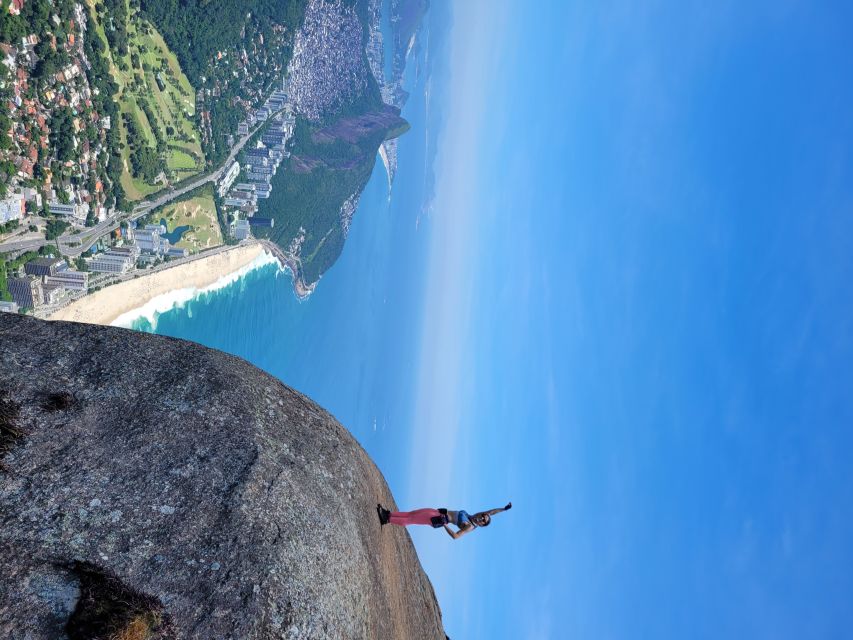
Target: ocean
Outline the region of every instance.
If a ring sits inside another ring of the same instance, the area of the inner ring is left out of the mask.
[[[403,486],[407,475],[399,452],[408,450],[412,389],[415,383],[413,367],[425,310],[421,308],[429,226],[424,210],[430,196],[432,143],[428,134],[429,73],[426,46],[413,51],[406,71],[406,87],[412,94],[402,113],[413,128],[399,140],[398,169],[390,199],[386,172],[379,156],[356,213],[342,255],[306,301],[298,301],[292,290],[290,275],[269,261],[238,277],[192,297],[178,295],[159,307],[151,306],[139,318],[124,321],[139,330],[187,339],[240,356],[317,401],[351,431],[382,469],[391,485]]]

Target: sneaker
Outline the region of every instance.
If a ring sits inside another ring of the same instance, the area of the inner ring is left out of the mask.
[[[377,504],[377,514],[379,518],[380,523],[381,527],[388,523],[388,519],[390,512],[382,507],[381,504]]]

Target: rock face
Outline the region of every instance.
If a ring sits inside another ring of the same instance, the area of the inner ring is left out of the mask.
[[[439,607],[405,530],[378,526],[375,503],[393,504],[386,482],[360,446],[331,416],[308,399],[240,359],[190,343],[113,328],[46,322],[0,313],[0,619],[0,638],[149,638],[251,639],[292,638],[444,638]]]

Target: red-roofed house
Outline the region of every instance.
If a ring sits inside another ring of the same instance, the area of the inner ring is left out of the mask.
[[[18,166],[19,176],[32,179],[34,164],[29,159],[21,158]]]

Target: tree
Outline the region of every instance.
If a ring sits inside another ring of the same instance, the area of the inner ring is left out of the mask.
[[[61,220],[53,219],[48,221],[45,234],[45,238],[48,240],[55,240],[60,236],[68,229],[69,225],[67,222]]]
[[[0,41],[5,42],[13,42],[18,41],[27,35],[27,24],[24,18],[20,16],[11,15],[8,11],[8,7],[4,4],[2,10],[3,18],[0,22]]]
[[[57,160],[62,163],[67,161],[73,159],[74,147],[73,113],[69,107],[64,107],[55,112],[51,121],[51,126],[50,141],[55,150]]]

